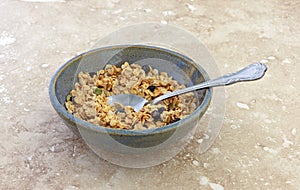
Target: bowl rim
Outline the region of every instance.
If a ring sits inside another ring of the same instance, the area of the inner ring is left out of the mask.
[[[172,123],[168,125],[158,128],[149,129],[141,130],[135,130],[117,129],[105,127],[98,125],[92,124],[88,122],[78,118],[73,115],[66,110],[65,106],[60,103],[57,98],[55,89],[57,80],[61,73],[77,60],[94,53],[99,52],[97,51],[111,50],[123,48],[139,48],[157,50],[170,54],[186,61],[192,64],[202,75],[205,80],[209,80],[210,79],[206,71],[198,64],[188,57],[178,52],[168,49],[156,46],[148,45],[112,45],[93,49],[82,53],[74,57],[67,61],[57,69],[51,79],[49,86],[49,94],[51,103],[55,110],[61,114],[64,117],[70,120],[75,124],[79,132],[78,126],[82,126],[93,131],[98,132],[106,133],[114,135],[115,134],[127,136],[149,135],[153,135],[157,133],[160,133],[175,129],[179,127],[178,122],[184,122],[190,118],[190,117],[195,116],[202,110],[206,110],[210,103],[212,96],[212,88],[207,88],[205,95],[201,104],[196,109],[193,113],[177,122]]]

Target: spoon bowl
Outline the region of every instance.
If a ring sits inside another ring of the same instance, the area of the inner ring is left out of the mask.
[[[133,107],[135,112],[136,112],[143,108],[146,103],[148,103],[148,101],[142,97],[134,94],[119,94],[115,95],[108,97],[108,103],[112,106],[116,103],[122,104],[124,106],[131,106]]]

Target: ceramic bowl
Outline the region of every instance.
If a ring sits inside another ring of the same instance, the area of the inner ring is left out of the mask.
[[[125,155],[142,154],[148,151],[155,146],[155,154],[158,151],[169,149],[186,137],[195,129],[199,120],[208,108],[212,94],[212,89],[199,90],[194,93],[198,97],[197,108],[191,115],[179,121],[157,129],[137,130],[124,130],[108,128],[91,124],[75,117],[66,110],[64,103],[67,95],[74,86],[77,79],[77,75],[80,71],[89,72],[94,72],[104,68],[106,64],[118,65],[122,64],[126,61],[130,63],[136,63],[142,65],[150,65],[154,68],[167,73],[180,83],[189,86],[202,82],[209,79],[208,75],[200,65],[195,63],[187,57],[177,52],[159,47],[142,45],[119,45],[115,46],[107,47],[92,50],[77,56],[67,62],[58,69],[50,82],[49,91],[51,103],[58,114],[63,120],[66,125],[77,135],[83,137],[86,143],[98,154],[116,153],[116,155]]]

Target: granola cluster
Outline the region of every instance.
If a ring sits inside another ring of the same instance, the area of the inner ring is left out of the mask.
[[[181,85],[165,72],[160,72],[148,65],[141,66],[137,64],[130,64],[126,62],[119,68],[113,65],[106,65],[106,67],[96,73],[88,73],[80,72],[78,76],[78,81],[73,89],[67,97],[65,104],[67,110],[75,116],[94,124],[112,128],[135,130],[139,130],[160,127],[178,121],[192,113],[196,108],[196,100],[192,92],[166,99],[155,105],[148,104],[136,113],[132,107],[119,104],[112,106],[108,103],[107,97],[118,94],[135,94],[143,97],[149,101],[161,95],[180,89],[185,88],[185,85]]]

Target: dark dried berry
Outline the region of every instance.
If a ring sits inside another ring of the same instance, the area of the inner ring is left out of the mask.
[[[151,113],[151,115],[154,120],[154,121],[158,121],[160,119],[160,115],[159,111],[155,110]]]
[[[154,91],[156,87],[152,85],[147,88],[147,89],[151,91],[151,92],[155,92]]]
[[[158,112],[161,114],[163,112],[167,110],[163,107],[159,107],[161,108],[158,108]]]
[[[90,77],[92,78],[98,74],[95,72],[89,72]]]
[[[172,123],[176,122],[182,119],[178,118],[174,118],[176,119],[172,120]]]
[[[150,71],[150,66],[148,65],[143,65],[142,68],[145,72],[147,75]]]

